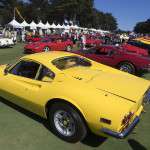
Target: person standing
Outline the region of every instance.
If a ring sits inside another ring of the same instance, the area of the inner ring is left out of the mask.
[[[81,45],[83,50],[87,49],[86,48],[86,37],[83,33],[81,36]]]

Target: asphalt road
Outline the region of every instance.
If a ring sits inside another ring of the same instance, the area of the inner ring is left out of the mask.
[[[58,138],[51,132],[47,126],[47,122],[41,118],[9,103],[5,99],[0,98],[0,150],[42,150],[40,149],[47,150],[150,150],[150,106],[146,106],[146,113],[142,114],[141,120],[137,127],[135,128],[134,132],[125,139],[121,140],[113,138],[103,139],[102,137],[98,137],[93,135],[90,135],[82,142],[75,144],[66,143]],[[0,49],[0,64],[11,63],[21,56],[23,56],[23,44],[17,44],[14,48],[4,49]],[[146,74],[147,75],[143,76],[150,80],[150,74]],[[134,92],[134,90],[130,92]]]

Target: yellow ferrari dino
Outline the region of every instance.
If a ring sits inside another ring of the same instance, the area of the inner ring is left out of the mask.
[[[143,37],[140,38],[138,38],[134,40],[139,41],[145,44],[146,44],[150,45],[150,39],[147,39]]]
[[[118,138],[123,138],[127,136],[138,122],[139,121],[139,117],[143,108],[143,103],[149,101],[150,99],[149,81],[142,79],[95,62],[75,54],[64,52],[49,52],[37,54],[28,55],[20,59],[19,61],[12,65],[0,65],[0,96],[19,106],[24,108],[48,120],[49,125],[57,135],[64,140],[70,142],[77,142],[83,140],[87,134],[88,129],[89,130],[98,135],[111,136]]]

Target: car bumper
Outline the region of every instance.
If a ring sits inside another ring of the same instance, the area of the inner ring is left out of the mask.
[[[118,132],[120,133],[112,131],[106,128],[102,128],[101,130],[104,134],[118,138],[123,139],[124,138],[132,131],[139,121],[139,117],[136,117],[133,121],[128,128],[127,128],[122,132]]]
[[[5,45],[0,45],[1,48],[7,47],[9,45],[3,44]]]

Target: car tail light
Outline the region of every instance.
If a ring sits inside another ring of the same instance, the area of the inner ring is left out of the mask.
[[[134,114],[133,112],[129,112],[129,114],[125,115],[122,121],[122,125],[125,125],[129,123],[132,118]]]

